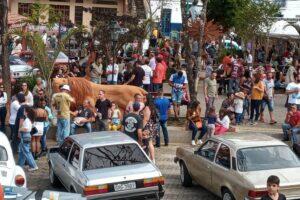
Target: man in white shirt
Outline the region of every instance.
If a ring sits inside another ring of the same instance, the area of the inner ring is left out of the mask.
[[[295,77],[296,81],[294,82],[289,83],[286,88],[286,94],[288,94],[288,104],[290,108],[290,105],[295,104],[297,105],[297,110],[300,110],[300,74],[296,74]]]
[[[151,83],[151,79],[153,75],[153,72],[150,66],[149,67],[149,62],[150,62],[148,58],[146,59],[145,59],[144,63],[145,64],[140,67],[144,70],[145,74],[143,82],[143,88],[148,92],[150,92]]]
[[[250,50],[247,50],[247,54],[246,59],[247,67],[250,73],[251,78],[252,76],[253,62],[253,58],[250,52]]]
[[[118,78],[119,68],[117,64],[113,62],[113,58],[110,58],[109,62],[109,66],[108,64],[106,71],[107,77],[107,83],[109,84],[116,85],[117,83]]]

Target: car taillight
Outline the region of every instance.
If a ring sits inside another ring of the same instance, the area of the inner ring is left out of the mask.
[[[107,193],[108,191],[108,185],[104,184],[106,185],[90,186],[86,186],[84,189],[84,195],[86,196],[98,194]]]
[[[20,187],[24,185],[25,183],[25,179],[22,175],[19,175],[15,176],[15,185]]]
[[[162,177],[160,177],[146,179],[145,178],[143,182],[144,186],[145,187],[151,187],[159,185],[157,184],[164,185],[164,177],[160,176]]]
[[[263,196],[269,193],[266,191],[255,191],[251,190],[248,192],[248,196],[251,198],[258,198]]]

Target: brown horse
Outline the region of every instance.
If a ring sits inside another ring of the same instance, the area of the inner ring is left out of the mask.
[[[123,85],[103,85],[92,83],[84,78],[70,77],[68,78],[54,78],[52,86],[55,93],[59,91],[59,86],[64,84],[68,84],[71,89],[70,95],[75,99],[76,103],[76,107],[82,105],[84,100],[87,99],[91,100],[92,105],[95,105],[95,103],[98,98],[99,91],[102,90],[104,91],[107,99],[114,102],[124,111],[128,102],[134,100],[134,95],[137,94],[145,95],[148,93],[141,88],[135,86]]]

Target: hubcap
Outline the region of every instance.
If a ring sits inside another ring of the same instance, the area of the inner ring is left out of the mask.
[[[184,172],[183,165],[180,165],[180,177],[182,182],[184,182]]]
[[[223,196],[223,200],[232,200],[231,195],[229,193],[225,193]]]

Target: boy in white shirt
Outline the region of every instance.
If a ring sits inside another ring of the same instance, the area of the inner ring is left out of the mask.
[[[243,92],[237,92],[239,93],[235,93],[234,106],[234,110],[235,114],[236,124],[239,125],[242,123],[243,112],[243,108],[244,100],[245,96]]]

